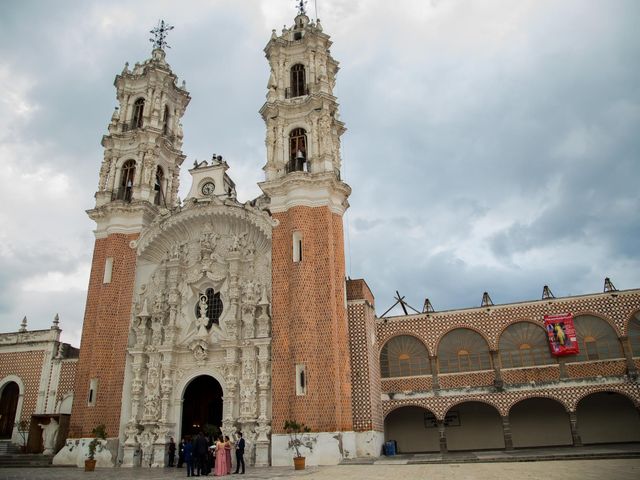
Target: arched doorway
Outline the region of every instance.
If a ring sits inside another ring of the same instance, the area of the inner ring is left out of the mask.
[[[640,441],[640,417],[633,403],[625,396],[615,392],[599,392],[587,396],[579,402],[576,410],[578,431],[584,444],[625,442]]]
[[[399,408],[389,413],[385,419],[384,424],[385,441],[394,440],[397,442],[398,453],[435,452],[439,451],[439,434],[435,417],[432,413],[423,408],[415,406],[408,406]]]
[[[222,424],[223,400],[223,393],[222,388],[218,381],[212,377],[207,375],[201,375],[192,380],[185,389],[182,406],[182,436],[189,435],[195,435],[201,430],[205,431],[207,425],[212,425],[219,428]]]
[[[449,451],[464,450],[505,449],[502,421],[501,417],[496,408],[485,403],[472,401],[459,404],[454,406],[447,412],[445,431]]]
[[[569,416],[563,405],[553,399],[545,398],[531,398],[520,401],[510,408],[509,419],[514,447],[527,447],[573,445]]]
[[[14,425],[19,395],[19,385],[15,382],[8,382],[2,389],[0,397],[0,439],[4,439],[11,438]]]

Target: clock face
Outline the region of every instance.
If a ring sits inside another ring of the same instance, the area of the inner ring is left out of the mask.
[[[215,189],[215,186],[213,182],[206,182],[201,188],[201,190],[202,194],[207,196],[213,194]]]

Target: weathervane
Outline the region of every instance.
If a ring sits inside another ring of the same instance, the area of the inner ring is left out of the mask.
[[[298,14],[301,15],[306,15],[306,5],[307,1],[305,0],[297,0],[297,4]]]
[[[157,27],[149,32],[154,35],[154,38],[150,38],[149,41],[153,43],[154,49],[164,49],[164,47],[171,48],[167,43],[166,40],[169,31],[175,27],[164,22],[164,20],[160,20]]]

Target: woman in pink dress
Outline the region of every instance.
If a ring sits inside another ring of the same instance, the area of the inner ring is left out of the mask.
[[[229,474],[229,469],[227,465],[227,457],[225,451],[225,445],[223,441],[223,437],[221,435],[216,442],[216,452],[215,465],[214,476],[221,476]]]
[[[225,436],[224,439],[225,440],[224,444],[225,452],[227,463],[227,474],[231,474],[232,464],[231,451],[232,447],[229,436]]]

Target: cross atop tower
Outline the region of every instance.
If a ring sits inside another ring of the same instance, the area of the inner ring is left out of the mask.
[[[297,0],[296,3],[297,3],[298,15],[306,15],[306,5],[307,1],[305,0]]]
[[[164,47],[171,48],[167,43],[166,40],[169,31],[175,27],[164,22],[162,19],[155,28],[149,32],[154,35],[154,38],[150,38],[149,41],[153,43],[153,49],[164,49]]]

